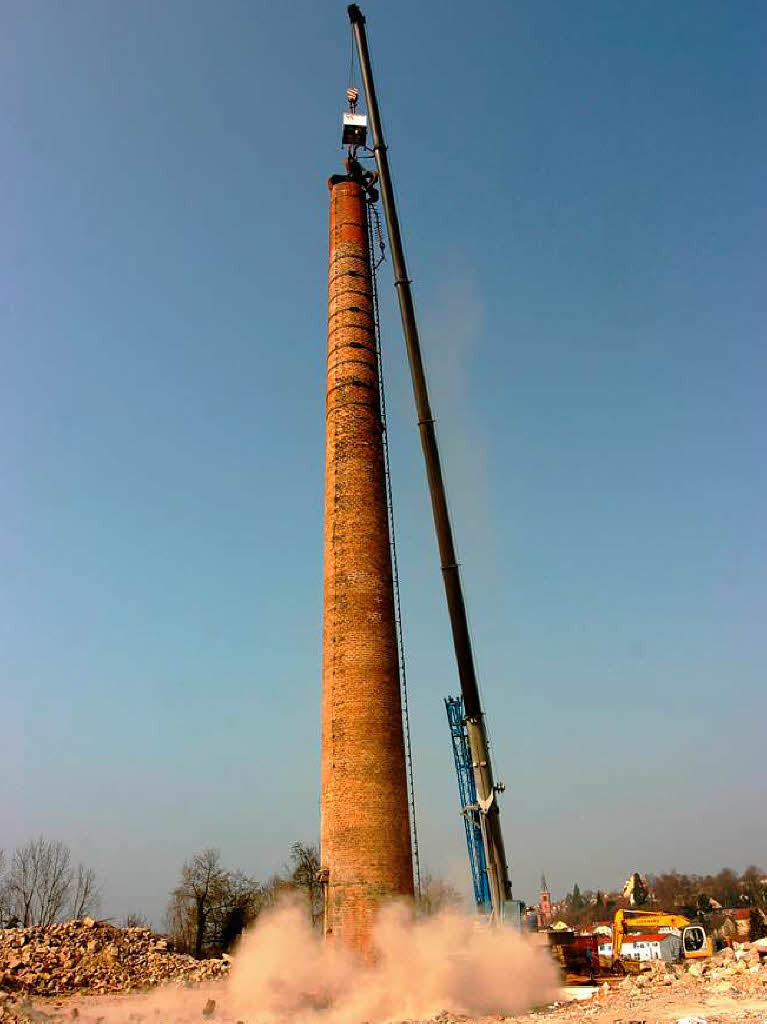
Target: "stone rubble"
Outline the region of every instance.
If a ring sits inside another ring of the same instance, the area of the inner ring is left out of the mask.
[[[584,1001],[564,1002],[531,1013],[521,1020],[535,1024],[551,1021],[556,1024],[663,1024],[697,1016],[712,1024],[767,1024],[767,940],[754,943],[740,943],[709,958],[675,963],[654,961],[631,965],[641,973],[627,975],[622,979],[599,979],[600,986],[593,997]]]
[[[188,1002],[173,1015],[174,1024],[243,1024],[226,1010],[224,989],[194,991],[197,984],[226,977],[231,959],[199,961],[172,951],[167,940],[143,928],[121,929],[86,919],[52,927],[0,930],[0,1024],[104,1024],[103,997],[115,993],[136,993],[166,983],[190,987]],[[494,1024],[500,1022],[526,1024],[674,1024],[681,1019],[698,1016],[711,1024],[767,1024],[767,939],[758,942],[737,944],[711,958],[672,964],[659,961],[632,965],[640,972],[602,982],[595,996],[584,1001],[561,1001],[513,1018],[490,1016],[472,1021],[467,1015],[445,1012],[434,1017],[434,1024]],[[130,999],[119,1017],[129,1023],[142,1020]],[[114,1024],[118,1018],[113,1008],[109,1020]]]
[[[123,928],[86,918],[46,927],[0,929],[0,992],[28,995],[56,996],[74,993],[113,993],[146,989],[170,981],[192,984],[213,980],[228,973],[230,959],[197,960],[191,956],[174,952],[168,940],[142,927]]]
[[[710,992],[736,996],[754,994],[767,997],[767,944],[745,942],[735,944],[733,948],[727,948],[710,958],[686,961],[672,964],[661,961],[653,961],[642,965],[646,971],[637,975],[628,975],[616,986],[624,993],[665,987],[697,993]]]

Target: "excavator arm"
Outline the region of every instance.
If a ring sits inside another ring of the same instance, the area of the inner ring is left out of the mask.
[[[628,928],[641,934],[641,930],[656,930],[664,927],[677,929],[682,935],[685,957],[712,955],[712,940],[699,925],[692,925],[690,919],[683,915],[628,909],[619,909],[615,915],[612,934],[612,959],[614,964],[620,959],[622,948]],[[686,941],[686,931],[689,927],[689,934],[697,936],[698,944],[692,945]]]
[[[622,913],[627,924],[635,929],[657,929],[663,927],[671,927],[681,930],[692,922],[684,915],[632,910],[626,909]]]
[[[688,919],[681,915],[666,914],[628,909],[619,909],[615,915],[612,934],[612,958],[614,962],[620,958],[621,952],[627,929],[632,926],[636,929],[656,929],[660,927],[670,927],[682,929],[690,923]]]

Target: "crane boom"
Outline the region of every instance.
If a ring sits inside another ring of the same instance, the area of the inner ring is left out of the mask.
[[[430,494],[445,592],[466,719],[466,728],[471,756],[485,852],[493,915],[496,920],[503,920],[505,903],[511,899],[511,889],[497,799],[498,788],[494,781],[486,727],[482,710],[459,567],[457,561],[433,416],[430,404],[410,281],[408,276],[393,188],[368,49],[364,17],[356,3],[347,7],[358,55],[386,223],[395,281],[412,380],[417,417]]]

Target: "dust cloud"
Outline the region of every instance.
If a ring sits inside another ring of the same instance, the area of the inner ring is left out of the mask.
[[[556,998],[558,972],[548,956],[511,928],[489,930],[475,919],[453,912],[415,920],[405,906],[392,906],[382,911],[374,938],[377,959],[374,966],[363,964],[343,949],[326,944],[309,926],[304,908],[291,906],[278,909],[243,936],[228,984],[228,996],[239,1019],[311,1017],[333,1024],[427,1018],[443,1011],[473,1015],[516,1013]]]
[[[143,995],[78,1000],[81,1024],[122,1024],[127,1021],[209,1024],[381,1024],[386,1021],[423,1020],[444,1012],[474,1016],[517,1013],[557,998],[558,972],[546,952],[511,928],[489,930],[475,918],[453,912],[416,920],[405,906],[392,906],[382,910],[374,937],[377,959],[374,965],[363,963],[347,950],[325,943],[308,922],[305,906],[284,905],[262,915],[243,936],[235,952],[230,975],[227,980],[188,990],[168,986]]]

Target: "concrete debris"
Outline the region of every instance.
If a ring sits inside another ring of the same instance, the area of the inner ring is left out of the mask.
[[[653,961],[646,965],[646,971],[637,975],[628,975],[618,986],[621,991],[628,993],[637,990],[671,987],[698,993],[707,990],[721,994],[756,993],[767,998],[767,959],[755,944],[743,943],[732,949],[728,948],[710,958],[673,964],[660,961]]]
[[[134,992],[169,982],[183,987],[227,977],[230,960],[199,961],[174,952],[168,941],[143,928],[121,929],[102,923],[78,921],[46,928],[0,930],[0,1024],[86,1024],[158,1022],[164,1024],[243,1024],[227,1003],[227,987],[194,991],[177,1013],[167,1017],[142,1016],[140,1001],[125,1000],[125,1012],[118,1018],[112,993]],[[742,943],[711,958],[674,964],[660,961],[631,965],[641,973],[611,979],[583,992],[593,998],[569,1001],[574,990],[563,988],[559,1002],[523,1016],[506,1019],[506,1024],[629,1024],[641,1021],[653,1024],[767,1024],[767,944]],[[466,1015],[444,1012],[433,1018],[433,1024],[493,1024],[501,1019],[495,1016],[472,1021]],[[112,1006],[105,1018],[104,1005]]]
[[[767,944],[742,943],[708,958],[675,963],[656,961],[631,965],[632,972],[621,979],[613,978],[606,993],[604,985],[595,990],[595,1001],[602,1006],[601,1010],[581,1009],[572,1003],[547,1013],[558,1014],[557,1024],[585,1024],[591,1012],[605,1015],[593,1024],[601,1024],[605,1021],[623,1024],[647,1014],[652,1021],[686,1022],[693,1024],[707,1020],[712,1021],[711,1012],[719,1024],[732,1021],[760,1023],[767,1000]],[[758,1018],[753,1015],[753,1010],[762,1011]],[[694,1013],[689,1017],[680,1017],[680,1013]],[[705,1016],[694,1016],[695,1011],[703,1012]],[[731,1011],[725,1013],[724,1006],[731,1006]]]
[[[31,995],[57,996],[72,993],[116,993],[149,988],[170,981],[193,984],[214,979],[227,974],[230,964],[228,960],[198,960],[188,955],[173,952],[168,939],[153,935],[149,929],[138,927],[123,929],[87,918],[47,927],[0,929],[0,991]]]

